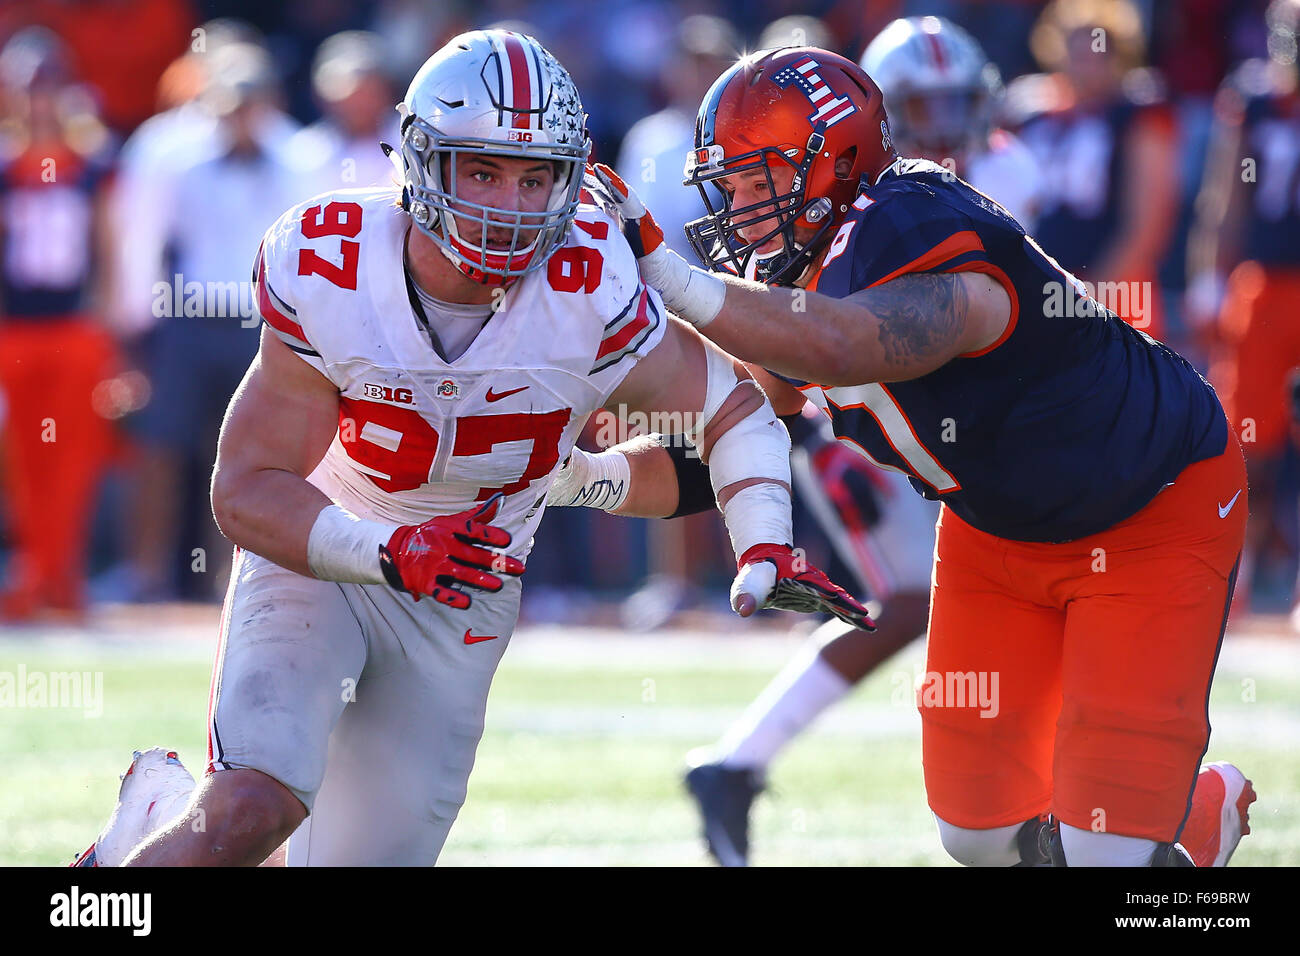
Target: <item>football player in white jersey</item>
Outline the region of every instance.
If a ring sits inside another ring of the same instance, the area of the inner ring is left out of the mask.
[[[795,487],[844,562],[880,607],[880,629],[868,639],[836,618],[826,622],[715,744],[688,753],[686,783],[701,812],[705,841],[713,857],[723,865],[747,865],[749,854],[748,817],[751,803],[765,785],[768,767],[780,751],[828,707],[845,696],[855,685],[926,630],[937,505],[915,494],[902,474],[876,468],[834,440],[821,414],[786,419],[796,448],[792,459]],[[881,86],[899,154],[927,158],[948,168],[1002,205],[1028,229],[1033,229],[1042,182],[1033,154],[1011,134],[992,125],[1001,85],[997,70],[970,34],[946,19],[930,16],[894,20],[867,46],[860,65]]]
[[[105,864],[258,864],[287,839],[289,865],[432,864],[462,803],[483,724],[489,685],[516,622],[524,561],[547,502],[669,516],[699,497],[701,476],[722,510],[739,559],[732,606],[745,617],[762,606],[829,611],[869,628],[865,609],[791,549],[788,436],[762,393],[726,355],[665,312],[658,295],[641,281],[633,248],[585,165],[590,149],[577,90],[563,68],[531,37],[492,29],[459,35],[421,67],[400,107],[403,190],[365,189],[326,193],[290,209],[268,230],[255,264],[256,297],[264,324],[260,352],[230,403],[211,489],[215,516],[238,550],[224,610],[210,699],[208,771],[193,792],[175,755],[153,750],[133,761],[111,824],[81,862]],[[592,456],[573,447],[588,416],[600,408],[674,417],[709,469],[644,438]]]

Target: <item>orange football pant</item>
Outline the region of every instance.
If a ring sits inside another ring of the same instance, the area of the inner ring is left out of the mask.
[[[91,319],[71,318],[36,321],[0,321],[0,384],[5,406],[3,425],[4,486],[15,547],[13,572],[8,583],[8,597],[17,608],[28,609],[43,605],[77,610],[82,605],[92,507],[100,478],[112,447],[114,426],[92,408],[94,386],[112,374],[117,349],[108,333]]]
[[[1218,392],[1231,425],[1242,434],[1244,448],[1253,458],[1281,455],[1290,426],[1291,414],[1287,383],[1289,372],[1300,364],[1300,323],[1294,319],[1300,310],[1300,270],[1268,269],[1252,261],[1240,264],[1229,277],[1219,325],[1224,345],[1211,363],[1208,376]]]
[[[978,531],[944,507],[938,525],[925,682],[917,689],[923,729],[924,776],[931,810],[948,823],[971,830],[1010,826],[1049,811],[1070,826],[1165,842],[1176,839],[1189,808],[1198,768],[1209,742],[1208,699],[1247,523],[1246,471],[1238,439],[1231,434],[1224,454],[1189,466],[1136,515],[1100,533],[1063,544],[1015,542]]]

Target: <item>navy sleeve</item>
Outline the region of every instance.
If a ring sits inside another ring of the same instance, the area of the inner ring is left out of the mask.
[[[924,185],[917,184],[912,190],[885,193],[878,200],[863,194],[855,205],[853,216],[843,224],[817,279],[816,292],[839,298],[907,273],[949,271],[971,261],[989,261],[987,253],[971,219],[948,204],[936,201]]]

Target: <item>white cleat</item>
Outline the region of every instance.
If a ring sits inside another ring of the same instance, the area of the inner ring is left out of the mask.
[[[117,804],[108,822],[96,841],[70,865],[74,867],[97,867],[120,866],[133,849],[153,833],[171,823],[185,808],[195,787],[195,780],[180,762],[175,752],[156,747],[143,752],[134,752],[131,764],[123,775]]]

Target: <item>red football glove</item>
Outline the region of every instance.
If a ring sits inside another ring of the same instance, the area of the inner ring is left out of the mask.
[[[748,549],[738,562],[739,573],[731,588],[732,607],[743,616],[748,616],[760,607],[808,613],[829,613],[857,628],[872,631],[877,627],[865,607],[842,588],[832,582],[821,570],[810,564],[802,554],[785,545],[759,544]]]
[[[613,169],[603,164],[597,164],[589,169],[606,194],[616,204],[623,221],[623,233],[639,260],[653,253],[664,241],[664,233],[640,199]]]
[[[497,574],[520,576],[525,564],[496,550],[508,547],[512,539],[508,532],[489,523],[496,515],[503,496],[499,492],[478,508],[447,516],[436,517],[417,526],[399,527],[386,546],[380,548],[381,567],[388,583],[395,588],[412,594],[417,602],[424,594],[449,607],[464,610],[471,605],[471,596],[456,588],[463,586],[490,592],[500,591],[504,584]]]

